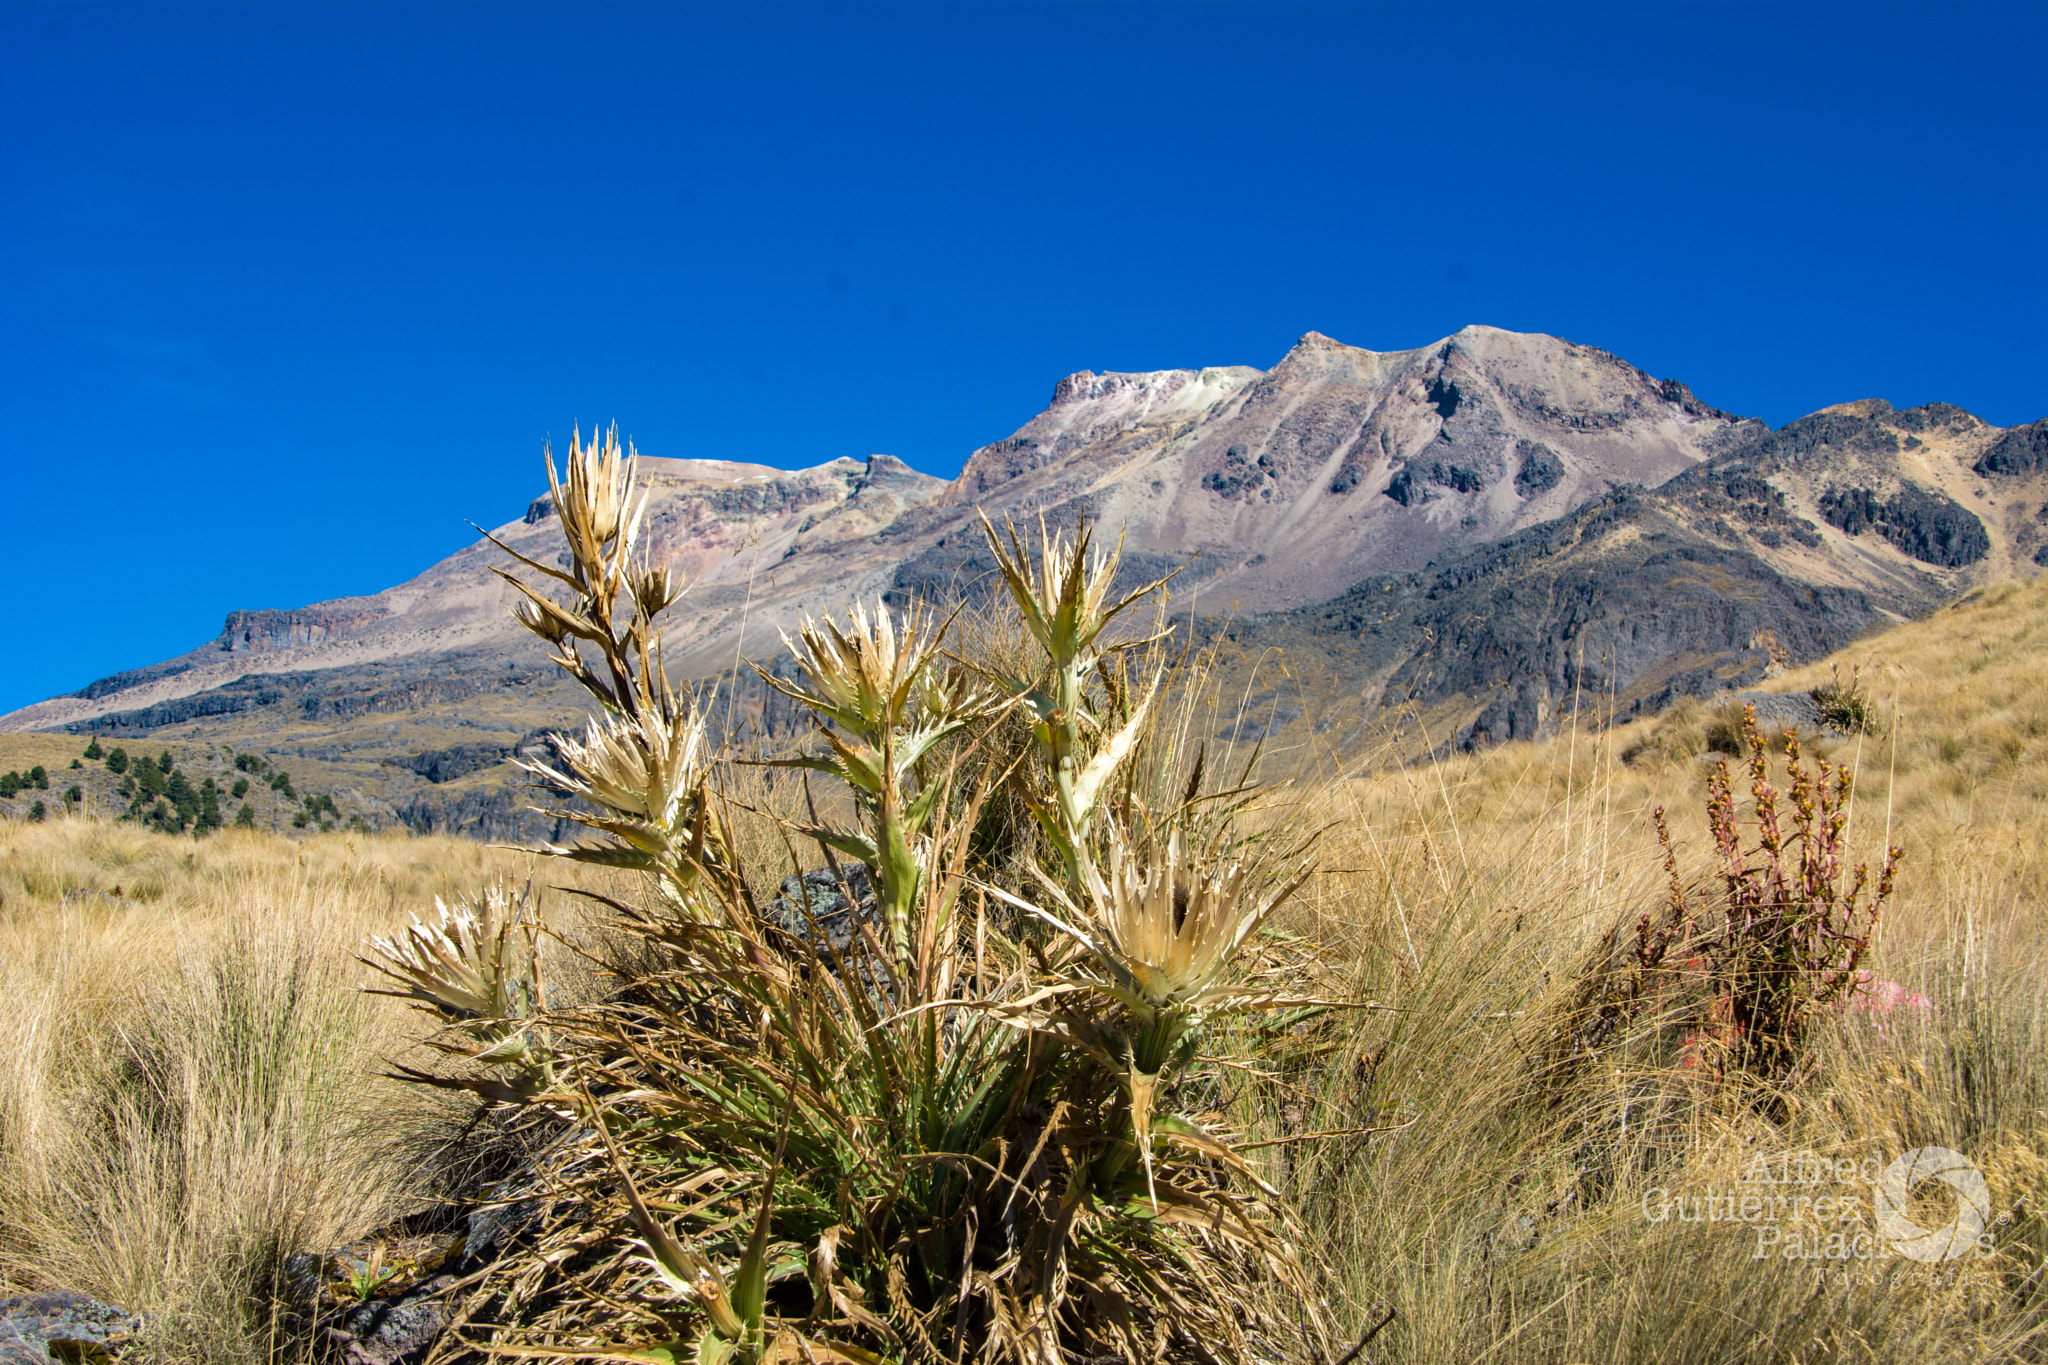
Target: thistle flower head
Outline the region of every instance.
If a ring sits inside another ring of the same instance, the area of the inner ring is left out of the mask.
[[[525,1015],[536,1005],[530,948],[522,957],[513,942],[514,931],[529,920],[531,907],[525,896],[495,882],[476,896],[459,898],[452,907],[436,897],[437,923],[426,924],[416,918],[401,936],[371,938],[368,964],[406,988],[383,993],[409,998],[449,1019],[503,1019]]]
[[[658,615],[682,596],[686,585],[666,566],[644,565],[632,582],[637,605],[643,614],[650,619]]]
[[[988,712],[994,699],[983,689],[982,678],[973,670],[958,663],[942,668],[935,665],[926,669],[922,676],[918,697],[920,723],[927,726],[940,726],[971,720]]]
[[[785,633],[782,639],[803,670],[807,687],[780,689],[846,732],[874,743],[909,717],[911,699],[922,690],[938,647],[938,632],[932,629],[929,616],[915,607],[905,615],[900,629],[886,605],[880,603],[872,620],[861,603],[850,609],[845,630],[829,618],[819,621],[806,617],[794,641]]]
[[[689,708],[648,704],[637,717],[610,715],[589,718],[582,740],[559,735],[554,742],[566,772],[540,762],[522,762],[522,766],[539,777],[614,814],[646,821],[666,831],[674,831],[681,809],[700,791],[704,775],[706,740],[702,718]]]
[[[1246,997],[1246,992],[1223,981],[1241,945],[1306,878],[1306,870],[1277,885],[1264,876],[1253,860],[1240,855],[1195,852],[1178,828],[1148,853],[1133,848],[1124,834],[1109,827],[1107,868],[1090,872],[1090,906],[1074,925],[1051,920],[1088,949],[1106,979],[1094,983],[1147,1017],[1167,1009],[1200,1011]]]
[[[1007,547],[985,515],[982,519],[985,533],[999,569],[1033,636],[1058,667],[1069,667],[1091,645],[1111,619],[1159,585],[1155,581],[1111,604],[1110,594],[1121,560],[1121,538],[1112,552],[1090,554],[1091,528],[1083,521],[1070,542],[1064,533],[1050,530],[1041,514],[1035,556],[1012,524],[1006,521]]]
[[[1159,1005],[1193,1002],[1215,984],[1244,940],[1258,927],[1273,906],[1248,894],[1247,865],[1241,860],[1203,861],[1192,856],[1182,833],[1176,828],[1149,859],[1136,853],[1119,833],[1111,832],[1103,896],[1096,912],[1105,947],[1149,1002]]]
[[[552,497],[566,538],[578,563],[594,565],[605,562],[607,549],[615,541],[622,542],[613,562],[622,563],[628,557],[637,534],[644,496],[637,507],[633,503],[636,455],[630,448],[622,449],[615,425],[600,437],[594,430],[591,443],[582,443],[579,431],[572,431],[572,442],[565,459],[565,476],[558,478],[550,449],[546,459]]]
[[[667,879],[673,890],[686,891],[696,886],[703,867],[721,860],[725,854],[723,831],[705,793],[706,743],[702,719],[664,694],[644,704],[637,716],[609,715],[589,720],[583,739],[556,737],[562,767],[522,760],[520,766],[570,796],[583,798],[599,809],[572,812],[572,819],[606,837],[565,847],[549,846],[549,852],[576,860],[655,873]]]

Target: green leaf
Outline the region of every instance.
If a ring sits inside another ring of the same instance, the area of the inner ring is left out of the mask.
[[[880,853],[872,839],[858,831],[844,831],[821,827],[807,827],[802,831],[805,835],[858,859],[869,866],[876,866],[880,861]]]
[[[677,1361],[689,1359],[690,1343],[678,1339],[670,1342],[620,1353],[612,1358],[622,1360],[653,1362],[657,1365],[677,1365]]]

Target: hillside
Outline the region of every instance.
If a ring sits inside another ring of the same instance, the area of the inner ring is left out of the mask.
[[[1975,586],[2037,574],[2048,547],[2048,422],[2001,431],[1943,404],[1898,412],[1880,401],[1835,407],[1768,433],[1652,488],[1620,488],[1551,523],[1440,556],[1419,572],[1379,574],[1314,607],[1251,615],[1222,629],[1231,646],[1249,659],[1280,650],[1297,676],[1321,679],[1289,705],[1318,732],[1363,733],[1388,709],[1414,708],[1439,744],[1469,748],[1551,734],[1575,707],[1625,718],[1657,711],[1681,699],[1748,687],[1833,651],[1875,627],[1923,615]]]

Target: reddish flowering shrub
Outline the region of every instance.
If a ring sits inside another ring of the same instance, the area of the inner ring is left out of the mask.
[[[1753,808],[1748,836],[1739,820],[1729,764],[1719,761],[1709,778],[1708,816],[1718,862],[1718,896],[1688,889],[1678,874],[1676,854],[1661,807],[1655,814],[1671,889],[1667,911],[1657,928],[1646,914],[1638,932],[1642,970],[1652,969],[1681,941],[1691,949],[1686,964],[1704,980],[1708,999],[1687,1037],[1681,1064],[1780,1080],[1791,1071],[1810,1019],[1823,1007],[1867,1000],[1872,976],[1861,967],[1890,894],[1901,849],[1891,847],[1872,890],[1868,865],[1847,868],[1842,857],[1853,781],[1847,768],[1821,759],[1809,770],[1796,737],[1784,740],[1788,789],[1782,796],[1769,779],[1769,753],[1752,708],[1745,707],[1743,724]],[[1906,992],[1884,1007],[1910,1003]]]

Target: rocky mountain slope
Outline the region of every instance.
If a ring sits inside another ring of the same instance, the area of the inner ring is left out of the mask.
[[[950,484],[881,455],[790,472],[718,461],[643,459],[649,548],[696,582],[667,639],[672,666],[703,678],[776,651],[776,630],[859,597],[975,597],[990,581],[977,515],[1095,519],[1125,536],[1131,576],[1183,566],[1175,608],[1246,647],[1284,642],[1322,683],[1289,713],[1337,742],[1389,705],[1429,708],[1441,732],[1467,744],[1524,736],[1554,725],[1565,695],[1605,689],[1626,706],[1748,679],[1777,663],[1811,657],[1882,616],[1911,616],[1975,582],[2031,569],[2048,530],[2039,519],[2048,462],[2042,424],[2002,432],[1942,404],[1898,413],[1879,401],[1839,406],[1776,431],[1715,409],[1605,352],[1544,336],[1473,327],[1419,350],[1373,353],[1309,332],[1274,366],[1068,376],[1046,410],[1010,437],[977,450]],[[190,652],[0,718],[0,727],[252,741],[336,768],[328,776],[374,818],[517,833],[506,781],[502,758],[539,727],[572,719],[581,702],[547,674],[538,644],[509,622],[510,592],[489,570],[498,552],[480,542],[384,593],[295,609],[233,612],[220,635]],[[556,555],[551,503],[544,495],[494,533],[527,554]]]
[[[1608,353],[1546,337],[1475,327],[1421,350],[1377,354],[1309,333],[1269,372],[1240,368],[1071,376],[1057,384],[1050,407],[1012,436],[976,451],[950,485],[883,455],[792,472],[717,461],[646,459],[649,548],[697,583],[668,644],[683,666],[706,669],[768,642],[793,618],[886,590],[940,594],[969,586],[980,565],[976,511],[1025,516],[1044,508],[1063,520],[1085,510],[1124,534],[1140,564],[1180,564],[1194,555],[1204,594],[1267,609],[1306,605],[1340,592],[1367,572],[1416,567],[1446,548],[1488,540],[1555,517],[1620,483],[1657,483],[1762,429],[1699,404],[1681,384],[1655,381]],[[508,618],[509,592],[488,570],[497,552],[481,543],[382,593],[295,609],[233,612],[220,636],[176,660],[104,680],[0,720],[11,727],[48,728],[146,708],[262,674],[319,670],[446,654],[534,655]],[[494,533],[522,551],[555,554],[546,496]]]
[[[1258,614],[1219,629],[1247,657],[1283,648],[1297,674],[1322,679],[1282,705],[1340,740],[1402,709],[1414,716],[1433,747],[1470,747],[1548,734],[1569,711],[1628,718],[1677,699],[1747,686],[1782,668],[1830,653],[1873,625],[1920,615],[1979,584],[2038,572],[2048,561],[2048,420],[2001,431],[1948,404],[1902,410],[1873,400],[1840,405],[1755,437],[1653,488],[1621,487],[1546,525],[1440,555],[1421,571],[1370,575],[1336,598],[1309,608]]]

